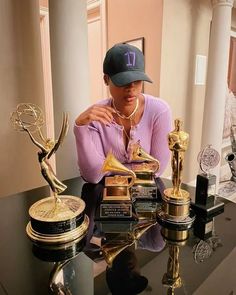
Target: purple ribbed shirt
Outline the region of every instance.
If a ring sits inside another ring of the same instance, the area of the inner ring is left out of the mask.
[[[123,137],[123,128],[125,127],[119,125],[114,121],[108,126],[95,121],[88,125],[78,126],[75,123],[74,131],[76,142],[79,169],[82,177],[87,181],[93,183],[97,183],[102,179],[104,175],[101,170],[105,158],[110,150],[121,163],[130,168],[131,164],[129,160],[129,156],[124,144]],[[149,154],[160,161],[160,168],[156,175],[157,176],[162,174],[166,167],[170,157],[170,152],[168,146],[167,136],[171,129],[171,112],[167,103],[161,99],[143,93],[145,100],[144,112],[139,123],[131,128],[130,133],[130,139],[134,142],[140,141],[141,147]],[[111,99],[105,99],[98,102],[97,104],[107,105],[111,105]]]

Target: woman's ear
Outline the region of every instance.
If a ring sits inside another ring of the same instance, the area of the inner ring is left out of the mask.
[[[107,85],[108,87],[109,83],[109,76],[106,74],[104,74],[104,77],[103,77],[105,85]]]

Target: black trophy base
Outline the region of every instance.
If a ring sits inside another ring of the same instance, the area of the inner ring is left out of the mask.
[[[153,200],[157,200],[157,188],[154,182],[154,185],[142,185],[144,184],[138,185],[134,185],[131,189],[131,195],[133,200],[148,200],[146,201]]]
[[[139,219],[156,219],[157,214],[157,210],[159,210],[161,206],[161,204],[153,200],[139,200],[139,199],[134,202],[135,211]]]
[[[197,216],[203,218],[203,219],[207,219],[212,218],[224,212],[224,203],[216,199],[216,200],[206,205],[202,205],[197,203],[191,203],[191,207],[194,211]]]
[[[205,240],[211,237],[212,236],[213,226],[213,218],[204,219],[200,218],[196,218],[193,227],[193,231],[194,235],[202,240]]]
[[[115,220],[136,220],[136,217],[135,210],[131,201],[103,201],[100,203],[99,210],[96,220],[108,220],[110,221]]]
[[[32,251],[34,255],[38,258],[43,261],[52,262],[58,262],[63,261],[74,258],[75,257],[82,251],[85,245],[85,236],[81,237],[80,237],[73,241],[60,245],[42,245],[33,243],[32,247]]]
[[[106,234],[107,237],[107,234],[119,234],[119,236],[123,234],[124,236],[128,236],[129,233],[133,231],[134,228],[138,221],[136,220],[122,220],[118,222],[114,221],[102,220],[96,220],[96,226],[101,235]]]
[[[37,226],[37,231],[34,225],[36,224],[32,223],[32,219],[27,225],[26,228],[26,232],[28,236],[34,243],[39,244],[58,245],[70,242],[76,240],[80,238],[82,239],[87,232],[89,224],[89,219],[87,215],[83,214],[83,220],[78,227],[73,227],[70,231],[68,230],[64,232],[63,233],[60,229],[60,233],[52,226],[53,222],[47,224],[50,229],[54,228],[52,231],[53,233],[49,234],[42,231],[39,231],[39,229]],[[43,228],[44,230],[45,228],[45,224]]]
[[[168,229],[173,230],[187,230],[191,228],[193,224],[195,219],[195,215],[194,211],[190,209],[189,211],[189,215],[180,221],[177,221],[169,218],[169,216],[163,211],[159,211],[157,214],[157,220],[160,225]]]
[[[214,175],[208,174],[210,175],[203,175],[199,174],[198,176],[197,174],[196,188],[195,203],[203,205],[206,205],[213,202],[214,200],[215,191],[216,181],[216,176]]]

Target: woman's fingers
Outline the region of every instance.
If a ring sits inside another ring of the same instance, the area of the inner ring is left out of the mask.
[[[93,105],[84,112],[81,114],[79,116],[76,120],[76,124],[79,125],[85,125],[90,123],[93,121],[98,121],[104,124],[110,124],[113,119],[113,117],[114,109],[108,106],[97,105]]]

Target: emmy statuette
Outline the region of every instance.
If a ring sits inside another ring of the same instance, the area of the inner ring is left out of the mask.
[[[59,137],[55,140],[49,138],[45,138],[41,129],[44,124],[44,120],[42,111],[38,106],[31,103],[20,103],[11,115],[11,121],[15,130],[27,133],[34,145],[39,149],[38,154],[38,159],[42,175],[49,185],[52,192],[52,196],[41,199],[32,205],[29,210],[30,221],[27,225],[26,230],[28,237],[33,241],[37,243],[48,244],[63,244],[83,237],[87,230],[89,221],[87,216],[84,214],[85,204],[81,198],[68,195],[60,195],[67,187],[58,179],[51,166],[49,161],[51,157],[57,150],[63,141],[68,129],[68,118],[67,114],[63,113],[63,120]]]

